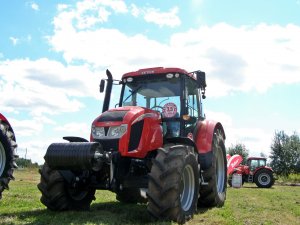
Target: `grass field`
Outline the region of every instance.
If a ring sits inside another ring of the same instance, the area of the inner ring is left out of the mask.
[[[50,212],[39,202],[40,194],[36,186],[39,181],[39,175],[37,170],[19,170],[15,172],[16,180],[10,183],[10,190],[3,193],[3,197],[0,203],[0,224],[6,225],[13,224],[98,224],[176,224],[168,222],[153,222],[147,213],[146,209],[146,205],[135,205],[121,204],[115,200],[115,195],[108,191],[97,191],[96,195],[96,199],[91,206],[91,210],[86,212]],[[194,218],[185,224],[279,224],[285,224],[292,225],[300,224],[300,187],[290,186],[280,186],[276,185],[269,189],[260,189],[251,184],[246,184],[243,188],[239,189],[228,188],[226,202],[224,208],[200,208]]]

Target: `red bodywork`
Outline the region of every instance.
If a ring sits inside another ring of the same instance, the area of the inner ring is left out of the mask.
[[[222,132],[224,140],[225,138],[225,133],[221,123],[215,121],[209,120],[203,120],[205,121],[200,121],[197,123],[195,139],[195,142],[199,153],[207,153],[211,151],[212,147],[212,142],[214,133],[216,129],[220,129]]]
[[[265,158],[261,157],[250,157],[247,159],[248,165],[237,165],[234,169],[232,173],[235,173],[240,174],[244,176],[253,175],[255,175],[257,172],[258,171],[262,169],[267,169],[273,172],[272,168],[267,166],[261,166],[257,167],[253,170],[250,170],[249,163],[252,160],[262,160],[260,159],[266,160]]]
[[[159,74],[176,73],[180,73],[185,74],[189,76],[195,80],[196,80],[195,75],[194,77],[193,73],[189,73],[185,70],[178,68],[169,68],[159,67],[155,67],[153,68],[149,68],[141,69],[137,71],[126,73],[122,76],[122,79],[125,78],[139,76],[149,74]]]
[[[161,115],[156,111],[142,107],[136,106],[125,106],[119,108],[107,110],[107,112],[121,111],[128,110],[122,121],[112,122],[97,122],[101,115],[93,121],[93,126],[102,127],[119,126],[123,124],[127,124],[127,132],[119,139],[119,151],[122,156],[140,158],[144,158],[149,152],[157,149],[163,146],[163,136]],[[195,143],[200,154],[205,154],[211,152],[214,133],[217,129],[221,130],[224,140],[225,138],[225,133],[221,123],[210,120],[205,120],[201,121],[198,121],[194,133],[191,138]],[[141,69],[137,71],[126,73],[122,76],[122,80],[131,77],[141,76],[149,74],[149,75],[175,73],[185,74],[195,80],[196,80],[195,74],[179,68],[173,68],[155,67],[151,68]],[[140,141],[137,149],[133,151],[128,151],[129,139],[132,125],[134,121],[143,115],[147,115],[144,119],[144,125]],[[89,140],[94,141],[92,135],[91,135]]]
[[[0,120],[5,122],[5,123],[9,124],[8,120],[0,113]]]
[[[156,111],[149,109],[141,107],[135,106],[126,106],[115,109],[111,109],[107,112],[122,111],[129,111],[125,115],[123,121],[111,122],[97,122],[101,115],[93,121],[93,125],[99,127],[103,127],[118,126],[124,124],[128,124],[127,132],[120,138],[119,145],[119,151],[122,156],[125,156],[139,158],[144,158],[147,154],[147,153],[160,147],[163,145],[163,136],[161,126],[161,118],[160,114]],[[136,122],[141,121],[139,120],[144,119],[144,124],[140,142],[137,149],[133,151],[128,152],[129,141],[132,125]],[[93,141],[92,135],[90,140]]]

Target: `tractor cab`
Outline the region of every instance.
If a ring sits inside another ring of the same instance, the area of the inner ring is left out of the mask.
[[[252,172],[256,170],[258,168],[267,166],[266,165],[266,158],[260,157],[250,157],[249,159],[248,157],[247,164],[248,166],[250,171]]]
[[[121,83],[122,87],[119,104],[120,107],[133,106],[139,106],[160,112],[162,121],[164,137],[175,137],[192,135],[195,126],[198,120],[204,119],[201,101],[201,94],[204,99],[205,97],[205,89],[206,85],[205,80],[205,73],[200,71],[189,73],[184,70],[177,68],[165,68],[160,67],[156,68],[144,69],[135,72],[131,72],[123,75]]]

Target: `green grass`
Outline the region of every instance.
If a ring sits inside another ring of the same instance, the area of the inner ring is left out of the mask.
[[[291,184],[300,183],[300,173],[296,174],[291,174],[288,176],[287,177],[283,176],[279,176],[276,178],[278,178],[277,182],[280,183],[287,183]]]
[[[90,211],[84,212],[53,212],[49,211],[40,203],[39,199],[41,195],[36,186],[39,181],[39,175],[37,170],[20,170],[15,172],[16,180],[10,183],[10,190],[3,193],[3,197],[0,203],[0,224],[6,225],[13,224],[89,224],[176,224],[168,222],[154,222],[147,213],[146,205],[135,205],[121,204],[115,200],[115,194],[108,191],[97,191],[96,196],[96,200],[92,203]],[[186,224],[251,224],[299,224],[300,218],[300,187],[292,186],[282,186],[276,185],[269,189],[260,189],[252,184],[247,184],[241,189],[228,188],[225,206],[221,208],[200,208],[197,213],[191,221]]]

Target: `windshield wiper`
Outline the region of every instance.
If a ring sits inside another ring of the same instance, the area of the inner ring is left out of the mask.
[[[126,97],[126,99],[122,102],[122,106],[123,104],[123,103],[127,102],[125,101],[127,100],[134,94],[143,86],[141,85],[132,90],[130,95]]]

